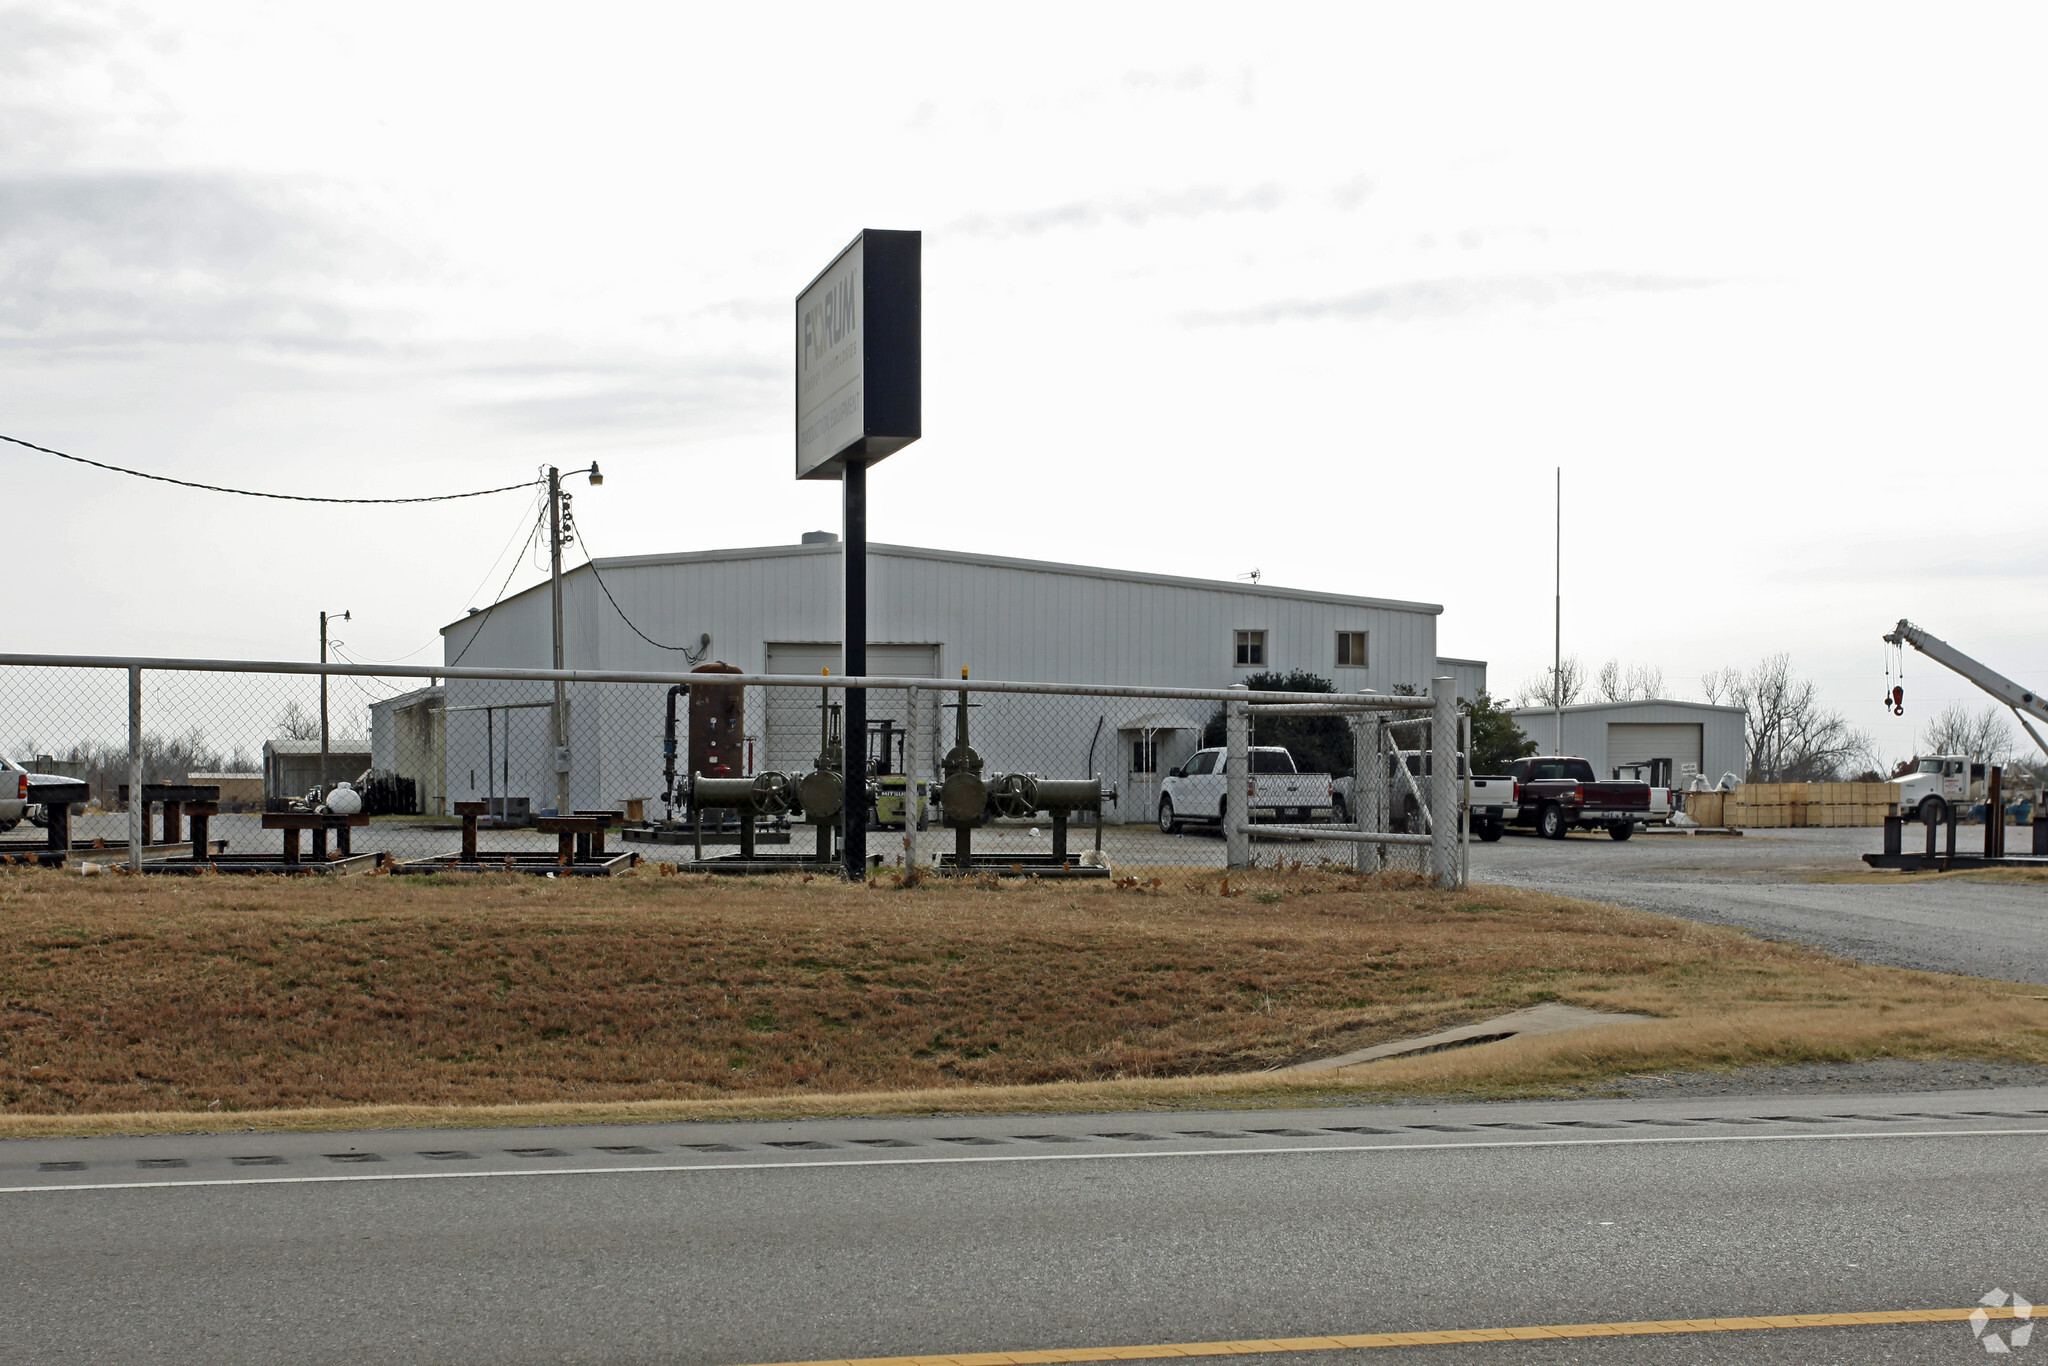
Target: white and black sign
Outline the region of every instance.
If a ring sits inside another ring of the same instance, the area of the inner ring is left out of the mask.
[[[919,438],[921,431],[921,232],[864,229],[796,299],[796,473],[798,478],[839,479],[848,458],[868,465]]]

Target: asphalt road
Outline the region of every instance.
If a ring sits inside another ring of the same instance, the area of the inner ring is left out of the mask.
[[[1345,1333],[1972,1306],[1993,1287],[2048,1299],[2048,1088],[1897,1096],[1617,1102],[688,1126],[14,1141],[0,1147],[0,1359],[27,1362],[750,1362],[1154,1344]],[[1259,1355],[1275,1362],[1965,1361],[1982,1354],[1966,1323]]]

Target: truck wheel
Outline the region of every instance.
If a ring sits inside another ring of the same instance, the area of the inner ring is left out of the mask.
[[[1504,827],[1502,823],[1494,821],[1481,822],[1478,831],[1479,837],[1484,842],[1497,842],[1502,839],[1504,832]]]
[[[1176,814],[1170,797],[1162,797],[1159,804],[1158,815],[1158,827],[1163,834],[1177,834],[1181,832],[1182,826]]]
[[[1350,817],[1346,800],[1340,793],[1333,797],[1333,808],[1332,821],[1336,824],[1350,824]]]
[[[1609,826],[1608,832],[1611,838],[1616,841],[1625,841],[1631,838],[1634,832],[1634,824],[1630,822],[1621,822]]]
[[[1942,798],[1931,795],[1924,799],[1918,808],[1918,818],[1922,824],[1932,827],[1945,824],[1947,819],[1946,804]]]
[[[1561,840],[1566,837],[1569,827],[1561,806],[1555,803],[1549,803],[1542,807],[1538,821],[1539,833],[1546,839]]]
[[[19,818],[14,819],[0,820],[0,834],[13,830],[19,822]]]

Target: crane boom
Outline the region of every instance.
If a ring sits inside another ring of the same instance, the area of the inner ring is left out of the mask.
[[[1909,644],[1922,653],[1962,676],[2013,710],[2038,745],[2048,752],[2048,745],[2026,720],[2029,715],[2048,724],[2048,706],[2038,694],[2015,683],[1902,618],[1893,632],[1883,637],[1887,643],[1895,645]]]

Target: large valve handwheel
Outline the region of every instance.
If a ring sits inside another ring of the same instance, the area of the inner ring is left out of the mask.
[[[1023,773],[1004,774],[993,784],[990,791],[990,805],[997,815],[1014,819],[1026,819],[1035,814],[1039,808],[1035,775]]]
[[[765,771],[756,775],[752,783],[753,809],[757,814],[771,816],[783,814],[794,804],[794,795],[788,775],[778,771]]]

